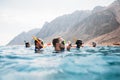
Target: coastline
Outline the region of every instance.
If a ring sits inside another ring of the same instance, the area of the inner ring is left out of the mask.
[[[120,42],[115,42],[111,43],[107,42],[109,43],[97,43],[96,41],[98,47],[99,46],[120,46]],[[85,46],[92,46],[90,42],[88,44],[88,42],[83,45]]]

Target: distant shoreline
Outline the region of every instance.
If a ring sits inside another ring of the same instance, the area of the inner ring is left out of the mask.
[[[120,42],[116,42],[114,43],[98,43],[97,46],[120,46]],[[83,45],[88,46],[93,46],[89,43],[86,43]]]

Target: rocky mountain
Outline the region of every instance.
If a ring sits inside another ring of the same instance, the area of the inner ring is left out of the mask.
[[[90,11],[86,13],[86,11],[81,12],[77,12],[77,13],[76,17],[74,13],[67,15],[65,15],[61,17],[56,18],[56,19],[49,23],[46,23],[41,30],[37,36],[42,38],[46,41],[48,41],[46,42],[52,41],[53,38],[57,36],[63,36],[66,40],[70,40],[70,41],[74,42],[75,39],[81,39],[85,42],[95,38],[101,36],[105,34],[108,34],[113,31],[119,28],[120,26],[120,6],[118,1],[113,2],[110,6],[106,7],[102,7],[98,6],[94,8],[90,13]],[[116,34],[119,35],[120,33]]]
[[[50,22],[46,22],[43,26],[41,30],[36,33],[36,36],[41,38],[46,42],[51,42],[54,37],[62,36],[66,41],[71,40],[69,41],[75,42],[76,39],[80,39],[84,41],[85,42],[90,42],[95,41],[99,43],[100,44],[104,43],[104,45],[107,41],[112,44],[117,42],[118,44],[120,41],[120,37],[119,39],[120,33],[119,34],[120,30],[120,0],[117,0],[112,3],[112,4],[107,7],[103,7],[99,6],[95,7],[92,11],[76,11],[71,14],[68,14],[58,17],[52,21]],[[24,33],[20,34],[22,35],[26,34]],[[23,38],[20,39],[23,41]],[[18,42],[17,39],[16,42]],[[14,40],[13,44],[15,42]]]
[[[92,13],[95,13],[103,10],[107,7],[100,6],[96,6],[92,11]]]
[[[31,30],[27,32],[23,32],[18,35],[6,45],[24,45],[24,41],[31,42],[32,38],[33,35],[37,35],[35,34],[37,33],[41,30],[39,29],[35,29]]]
[[[88,17],[86,18],[77,25],[73,27],[75,28],[71,28],[71,30],[65,34],[66,39],[71,39],[72,37],[76,37],[83,40],[83,41],[87,41],[96,37],[100,36],[104,34],[106,34],[115,30],[116,29],[118,29],[120,24],[119,19],[119,17],[120,15],[117,16],[117,14],[120,14],[120,12],[117,12],[120,10],[120,6],[118,5],[117,5],[113,7],[111,5],[110,9],[109,7],[101,11],[94,13],[93,13]],[[67,36],[67,35],[71,35],[72,36]]]
[[[113,30],[112,31],[102,35],[94,38],[86,42],[87,46],[88,45],[93,41],[94,41],[99,44],[102,45],[120,45],[120,0],[118,0],[114,2],[108,7],[107,6],[107,10],[111,12],[114,16],[117,23],[118,23],[117,27],[114,27],[113,25]]]
[[[74,13],[70,14],[68,14],[58,17],[52,21],[50,23],[46,22],[43,27],[40,31],[36,36],[46,40],[49,41],[48,37],[52,39],[52,38],[62,34],[66,32],[67,30],[68,32],[70,28],[79,23],[84,19],[90,15],[92,13],[89,11],[75,11]]]

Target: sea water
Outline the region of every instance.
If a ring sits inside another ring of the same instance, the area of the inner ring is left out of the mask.
[[[78,50],[74,48],[71,49],[71,51],[66,51],[59,53],[53,53],[54,51],[53,47],[47,47],[42,50],[41,53],[34,53],[34,46],[29,48],[25,48],[24,46],[0,46],[0,80],[120,80],[120,47],[106,47],[102,46],[94,48],[92,47],[84,47]]]

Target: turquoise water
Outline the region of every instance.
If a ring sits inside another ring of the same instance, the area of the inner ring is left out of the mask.
[[[52,47],[48,47],[46,48],[39,54],[34,53],[34,47],[28,48],[23,47],[25,46],[1,46],[0,49],[0,80],[120,80],[120,47],[96,47],[98,48],[86,47],[82,48],[79,50],[73,49],[72,48],[70,52],[65,51],[60,54],[52,53],[53,52],[53,48]]]

